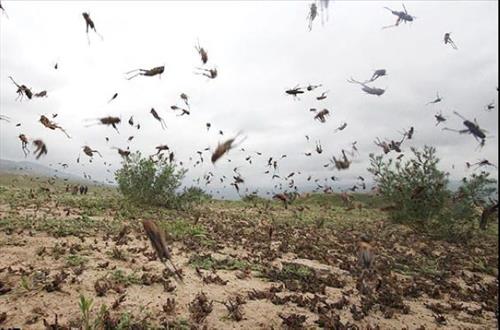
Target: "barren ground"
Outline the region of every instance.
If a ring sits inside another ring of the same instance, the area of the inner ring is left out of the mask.
[[[467,245],[449,243],[424,237],[408,227],[393,224],[379,208],[374,198],[358,197],[364,208],[347,211],[341,206],[337,196],[316,196],[298,201],[285,210],[281,204],[259,201],[255,203],[212,201],[198,205],[184,212],[152,208],[142,209],[125,202],[114,191],[92,187],[88,196],[76,196],[65,192],[61,184],[50,185],[42,180],[2,176],[0,182],[0,327],[54,328],[56,321],[60,328],[78,327],[131,329],[167,327],[178,328],[238,329],[305,328],[353,329],[492,329],[497,328],[497,273],[498,261],[497,224],[492,224],[488,232]],[[181,282],[157,260],[140,224],[142,219],[156,219],[166,231],[169,243],[173,248],[173,261],[184,275]],[[357,265],[356,244],[362,234],[370,236],[376,252],[375,271],[362,277]],[[79,306],[82,297],[92,303],[87,316]],[[48,187],[50,192],[39,190],[40,186]]]

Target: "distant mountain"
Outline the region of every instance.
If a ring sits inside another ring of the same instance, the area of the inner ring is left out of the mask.
[[[4,159],[0,159],[0,173],[21,174],[33,175],[38,176],[45,176],[50,177],[55,176],[62,179],[68,179],[72,181],[85,181],[84,179],[76,175],[70,174],[39,164],[27,161],[13,161]]]

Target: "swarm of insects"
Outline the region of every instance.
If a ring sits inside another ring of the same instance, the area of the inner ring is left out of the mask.
[[[154,221],[150,220],[143,220],[143,226],[147,236],[149,239],[153,248],[161,262],[169,261],[174,270],[174,274],[180,279],[182,280],[182,272],[176,268],[175,264],[172,262],[170,250],[166,243],[164,231],[160,229]]]
[[[46,116],[42,115],[41,116],[39,121],[46,127],[52,130],[58,129],[62,131],[68,138],[71,138],[63,128],[55,123],[49,120]]]
[[[155,67],[151,69],[136,69],[125,73],[125,74],[129,74],[134,73],[133,75],[127,78],[127,80],[130,80],[138,76],[146,76],[150,77],[158,75],[160,79],[162,73],[163,75],[165,68],[164,66],[158,66],[160,67]]]
[[[48,151],[47,148],[45,144],[42,140],[38,139],[33,141],[33,145],[35,145],[36,149],[34,150],[34,154],[36,154],[36,159],[38,159],[43,155],[45,154],[46,155]]]

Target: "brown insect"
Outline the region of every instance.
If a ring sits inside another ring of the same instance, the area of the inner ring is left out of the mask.
[[[325,123],[326,121],[326,115],[327,117],[330,113],[329,110],[325,109],[323,109],[314,116],[314,119],[316,119],[320,121],[321,123]]]
[[[165,121],[161,118],[155,110],[154,107],[153,109],[152,107],[150,112],[154,118],[160,122],[161,124],[162,129],[165,129],[166,127]]]
[[[167,260],[169,261],[174,270],[174,274],[180,279],[182,280],[182,271],[178,270],[172,261],[171,252],[169,248],[166,243],[164,230],[163,232],[154,221],[150,220],[143,220],[143,226],[147,236],[149,239],[153,248],[161,262],[165,262]]]
[[[391,149],[388,143],[384,141],[381,141],[378,137],[376,141],[373,142],[376,144],[376,145],[382,148],[385,154],[389,153],[391,150]]]
[[[201,58],[202,63],[205,64],[206,64],[208,60],[208,56],[207,52],[204,48],[200,46],[199,40],[198,40],[196,45],[195,46],[196,51],[198,52]]]
[[[168,145],[158,145],[160,146],[156,146],[157,152],[156,154],[158,155],[160,152],[169,150],[169,149]]]
[[[34,149],[34,154],[37,154],[36,159],[38,159],[44,154],[46,155],[48,151],[46,146],[44,142],[42,140],[38,139],[36,140],[34,140],[33,143],[36,147],[35,151]]]
[[[211,69],[197,68],[198,72],[195,72],[195,74],[205,76],[211,79],[215,79],[218,75],[218,72],[216,67],[215,67]]]
[[[94,151],[91,147],[87,146],[84,146],[83,149],[83,151],[87,156],[92,157],[93,157],[93,153],[97,153],[102,159],[102,156],[99,151],[95,150]]]
[[[25,134],[20,134],[19,137],[22,143],[22,149],[26,157],[29,151],[27,147],[28,145],[28,139]]]
[[[63,128],[55,123],[49,120],[46,116],[42,115],[41,116],[39,121],[46,127],[52,130],[58,129],[62,131],[68,138],[71,138]]]
[[[136,69],[125,73],[125,74],[129,74],[134,72],[138,72],[126,79],[128,80],[132,80],[131,79],[140,75],[145,76],[153,76],[158,75],[160,79],[162,73],[163,75],[165,67],[164,66],[161,66],[150,69]]]
[[[347,158],[345,150],[342,150],[342,156],[340,159],[336,159],[336,158],[334,155],[332,158],[332,162],[335,166],[337,170],[344,170],[349,168],[351,164],[351,161]]]
[[[321,154],[323,151],[320,141],[317,141],[316,144],[316,152],[319,154]]]
[[[45,90],[43,91],[42,91],[38,93],[34,94],[34,97],[39,97],[37,98],[43,97],[47,97],[47,91]]]
[[[316,97],[317,100],[323,100],[327,98],[327,95],[326,94],[330,91],[325,91],[327,92],[323,92],[320,96]]]
[[[189,100],[189,98],[187,94],[183,93],[182,94],[181,92],[180,97],[184,102],[185,104],[188,108],[189,109],[190,109]]]
[[[89,45],[90,45],[89,29],[90,28],[94,30],[95,32],[101,39],[102,41],[103,37],[97,32],[95,25],[93,21],[90,17],[90,14],[86,12],[85,11],[82,15],[85,21],[86,25],[86,29],[87,37]]]
[[[358,264],[364,269],[369,269],[372,267],[374,259],[374,252],[372,247],[368,242],[362,241],[358,243]]]
[[[213,153],[211,157],[212,164],[213,163],[214,163],[232,148],[236,147],[236,145],[233,145],[236,139],[240,134],[239,132],[235,137],[228,140],[223,143],[218,145],[216,149]],[[245,138],[240,142],[241,144],[245,139]]]
[[[114,148],[118,150],[119,155],[123,158],[128,159],[129,155],[130,155],[130,151],[129,150],[125,150],[115,147]]]
[[[10,122],[10,117],[9,117],[5,115],[1,115],[0,113],[0,120],[4,120],[5,121]]]
[[[16,86],[18,88],[16,92],[18,95],[19,96],[15,99],[18,100],[18,99],[21,101],[23,97],[24,96],[25,96],[29,99],[33,98],[33,94],[31,90],[26,86],[17,84],[11,76],[9,76],[9,77]]]
[[[121,119],[119,117],[115,117],[110,116],[106,117],[105,117],[97,119],[99,123],[104,125],[111,126],[119,133],[119,132],[116,126],[117,124],[121,123]],[[86,128],[92,125],[94,124],[89,124],[91,125],[87,125]]]

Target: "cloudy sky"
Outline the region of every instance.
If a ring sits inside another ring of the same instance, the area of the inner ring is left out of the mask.
[[[189,186],[197,178],[211,171],[215,176],[207,190],[234,197],[234,188],[218,180],[224,175],[231,179],[235,165],[247,183],[241,189],[279,192],[273,186],[280,181],[265,174],[268,157],[288,156],[279,161],[278,175],[284,176],[296,171],[295,182],[301,192],[307,189],[307,176],[322,180],[335,175],[340,181],[327,183],[335,188],[353,184],[358,174],[368,177],[368,153],[382,151],[372,142],[376,138],[399,139],[402,131],[414,125],[415,137],[403,144],[407,156],[410,146],[435,145],[442,160],[441,167],[450,172],[452,180],[467,175],[465,161],[474,162],[485,158],[496,164],[498,160],[498,91],[498,1],[407,1],[406,8],[416,18],[413,23],[382,30],[397,20],[384,6],[400,11],[401,2],[330,1],[328,9],[315,19],[312,31],[308,31],[306,19],[311,1],[150,1],[5,1],[1,4],[7,11],[0,16],[0,114],[11,117],[11,122],[0,121],[0,159],[25,160],[18,136],[22,132],[32,139],[40,138],[48,145],[48,154],[37,161],[32,154],[26,159],[45,164],[69,163],[68,172],[82,176],[84,172],[101,181],[110,180],[122,161],[113,147],[140,151],[147,155],[153,154],[157,145],[168,144],[189,171],[184,183]],[[247,139],[214,165],[210,163],[210,152],[204,152],[204,163],[192,168],[199,158],[196,152],[233,136],[241,130]],[[462,121],[452,111],[458,112],[489,130],[485,147],[479,150],[473,137],[440,130],[445,126],[462,129]],[[356,140],[359,152],[349,170],[341,172],[323,167],[331,157],[350,147]],[[381,97],[366,95],[358,85],[347,83],[349,77],[367,81],[375,69],[386,68],[388,75],[371,84],[387,90]],[[198,39],[208,53],[207,68],[217,67],[219,76],[212,80],[193,73],[202,63],[194,47]],[[9,80],[9,75],[35,92],[47,90],[48,98],[16,101],[16,86]],[[119,133],[106,126],[85,127],[89,120],[109,115],[122,117]],[[147,69],[165,65],[163,77],[138,77],[127,81],[125,72],[138,68]],[[62,132],[49,130],[38,122],[40,115],[59,114],[54,120],[68,131],[72,138],[68,140]],[[301,95],[299,101],[284,93],[287,88],[322,83],[322,88]],[[191,115],[181,117],[170,109],[171,104],[181,106],[180,93],[186,93],[190,97]],[[102,39],[93,31],[89,32],[90,46],[87,38],[82,12],[89,12]],[[331,113],[325,124],[315,120],[310,108],[328,109]],[[90,163],[80,149],[86,144],[103,153]],[[149,112],[154,107],[167,122],[165,131]],[[458,51],[443,43],[444,32],[449,32],[458,46]],[[436,126],[434,115],[440,111],[449,119],[444,125]],[[435,97],[438,91],[444,100],[437,105],[425,105]],[[126,121],[133,115],[141,130],[130,127]],[[320,141],[324,151],[320,155],[314,151],[316,141]],[[319,102],[315,99],[325,90],[329,97]],[[335,128],[346,122],[346,130],[335,133]],[[488,113],[484,108],[493,101],[495,109]],[[114,93],[120,94],[113,102],[106,103]],[[244,160],[251,154],[252,165]],[[213,126],[207,133],[206,122]],[[82,162],[75,163],[80,153]]]

